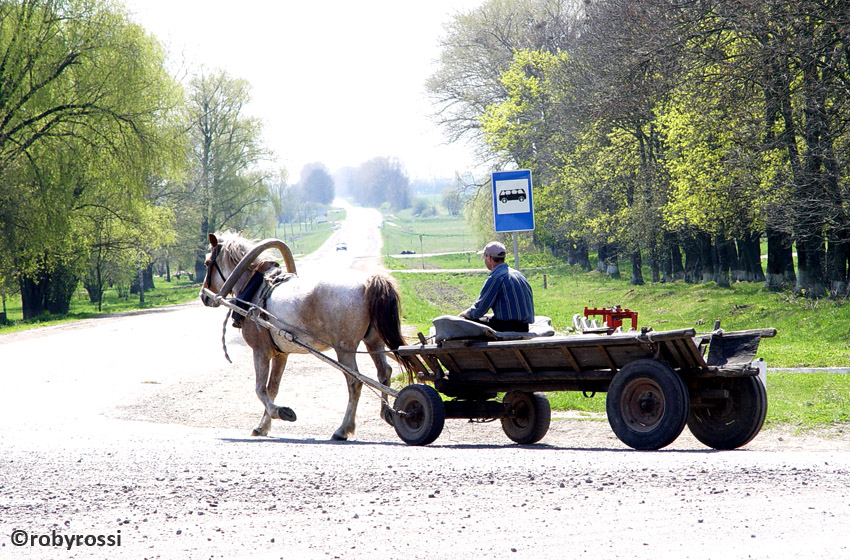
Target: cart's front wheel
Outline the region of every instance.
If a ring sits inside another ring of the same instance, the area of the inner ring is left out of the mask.
[[[432,443],[440,434],[444,426],[445,418],[445,409],[438,392],[430,386],[421,384],[413,384],[407,386],[400,391],[394,406],[395,413],[394,428],[400,438],[409,445],[423,446]]]
[[[728,391],[728,398],[717,399],[709,406],[692,406],[687,422],[690,431],[699,441],[712,448],[725,450],[738,448],[748,443],[758,434],[764,422],[767,409],[767,396],[764,386],[757,377],[726,378],[710,388]]]
[[[665,364],[654,360],[645,359],[631,362],[622,368],[614,377],[609,387],[606,402],[607,417],[611,428],[622,442],[635,449],[644,450],[660,449],[672,443],[681,433],[687,420],[689,403],[687,387],[677,373]]]
[[[513,391],[506,394],[503,399],[503,403],[506,407],[506,415],[501,420],[504,432],[514,442],[525,445],[533,444],[541,440],[549,429],[551,417],[551,410],[549,401],[544,393],[531,393],[519,391]]]

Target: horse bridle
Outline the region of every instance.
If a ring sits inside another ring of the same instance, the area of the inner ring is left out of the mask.
[[[217,260],[221,251],[221,245],[216,245],[213,249],[210,256],[210,261],[207,267],[207,283],[209,288],[211,288],[210,280],[209,280],[211,273],[211,268],[215,268],[221,278],[223,282],[226,282],[226,278],[222,272],[217,262]]]

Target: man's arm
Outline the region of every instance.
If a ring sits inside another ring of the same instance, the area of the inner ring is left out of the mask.
[[[502,279],[491,274],[484,283],[480,294],[476,302],[469,308],[460,314],[461,317],[471,319],[477,319],[483,316],[492,306],[496,299]]]

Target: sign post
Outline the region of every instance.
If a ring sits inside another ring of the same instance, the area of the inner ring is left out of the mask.
[[[492,179],[494,222],[494,228],[496,232],[513,232],[514,263],[515,268],[519,268],[517,232],[534,230],[534,221],[531,170],[518,170],[516,171],[493,172]]]

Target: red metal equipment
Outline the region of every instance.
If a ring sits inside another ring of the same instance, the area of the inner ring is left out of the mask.
[[[603,316],[602,322],[612,329],[616,329],[618,327],[622,327],[622,323],[623,319],[631,319],[631,328],[637,330],[637,319],[638,313],[627,309],[622,309],[619,305],[611,308],[591,308],[585,307],[584,312],[584,317],[597,316]]]

